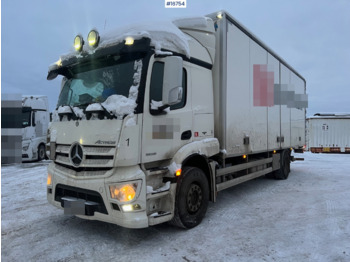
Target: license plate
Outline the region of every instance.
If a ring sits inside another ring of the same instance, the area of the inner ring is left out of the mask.
[[[64,199],[64,214],[67,215],[85,215],[85,200],[77,199]]]
[[[330,148],[328,147],[324,147],[323,150],[323,152],[330,152]]]

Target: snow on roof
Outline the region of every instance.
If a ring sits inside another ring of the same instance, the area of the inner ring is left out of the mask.
[[[343,112],[339,112],[329,113],[324,112],[322,113],[317,113],[310,117],[308,117],[308,119],[312,119],[333,118],[350,118],[350,113]]]
[[[172,22],[168,21],[162,22],[149,22],[121,27],[100,35],[100,45],[95,49],[91,49],[88,45],[84,45],[83,50],[90,53],[94,53],[97,50],[118,44],[124,41],[128,37],[138,40],[145,37],[151,39],[151,46],[155,47],[155,50],[158,54],[163,49],[174,51],[190,57],[190,51],[188,41],[190,38],[185,34]],[[73,56],[79,57],[81,53],[77,53],[72,46],[71,52],[65,55],[61,56],[61,59],[68,59]],[[197,27],[201,24],[198,19],[191,22],[197,21]]]
[[[186,17],[173,20],[173,22],[177,27],[182,28],[206,28],[208,24],[207,19],[210,19],[207,17],[201,16],[199,17]]]

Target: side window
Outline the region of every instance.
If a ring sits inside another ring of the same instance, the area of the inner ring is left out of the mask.
[[[151,78],[150,91],[150,99],[156,101],[162,101],[162,93],[163,81],[164,67],[164,63],[162,62],[155,62],[153,66]],[[186,103],[187,87],[187,78],[186,71],[187,70],[183,69],[183,76],[182,81],[183,93],[182,100],[178,103],[174,105],[170,106],[170,110],[174,110],[179,109],[184,107]]]

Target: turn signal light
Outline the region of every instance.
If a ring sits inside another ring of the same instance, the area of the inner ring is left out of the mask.
[[[181,171],[183,170],[179,169],[175,171],[177,172],[175,173],[177,177],[180,176],[181,176]]]
[[[47,179],[47,186],[51,186],[52,184],[52,175],[50,174],[48,174]]]

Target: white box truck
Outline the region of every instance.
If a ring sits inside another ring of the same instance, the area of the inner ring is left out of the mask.
[[[74,40],[74,49],[49,67],[48,80],[53,79],[59,75],[63,76],[61,91],[51,127],[50,140],[50,158],[54,161],[48,166],[47,195],[48,201],[65,212],[85,219],[105,221],[129,228],[141,228],[169,221],[180,227],[191,228],[199,224],[205,215],[209,201],[215,202],[219,191],[246,181],[269,174],[278,179],[286,179],[290,171],[291,149],[301,152],[305,142],[305,111],[307,106],[306,85],[303,77],[225,11],[201,17],[183,19],[155,25],[146,24],[124,28],[100,36],[96,30],[90,31],[85,42],[80,34]]]
[[[45,159],[46,155],[47,132],[50,119],[48,104],[48,100],[47,96],[37,96],[27,95],[22,97],[22,161],[26,161],[41,160]]]

